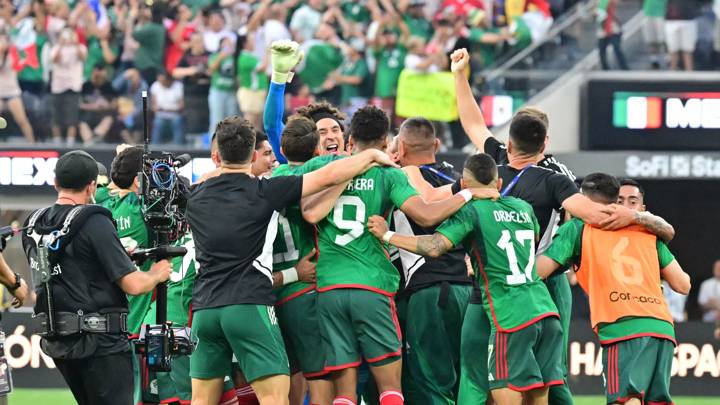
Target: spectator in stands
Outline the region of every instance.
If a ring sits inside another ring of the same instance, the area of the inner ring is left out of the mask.
[[[109,22],[102,22],[99,26],[97,22],[97,17],[93,9],[86,6],[82,7],[78,5],[75,10],[81,10],[81,14],[77,17],[84,28],[84,33],[86,38],[88,51],[87,58],[84,65],[84,72],[83,76],[84,80],[88,80],[94,67],[99,64],[105,65],[110,69],[117,59],[120,53],[120,44],[116,39],[116,32]],[[112,71],[108,72],[112,75]]]
[[[192,20],[193,14],[192,10],[185,4],[181,4],[176,8],[172,10],[172,14],[167,30],[169,39],[165,51],[165,62],[164,66],[166,71],[172,73],[175,68],[183,57],[185,50],[189,48],[189,42],[192,35],[197,29],[195,24]]]
[[[259,60],[263,60],[263,64],[269,67],[269,63],[267,60],[268,54],[267,50],[273,42],[281,40],[288,40],[292,38],[291,34],[285,23],[288,14],[287,9],[283,4],[269,4],[271,0],[264,0],[250,19],[245,27],[245,34],[254,44],[253,52]],[[265,72],[270,74],[269,70]]]
[[[597,10],[597,17],[598,27],[597,31],[598,43],[598,48],[601,64],[603,70],[610,70],[610,66],[607,58],[607,47],[612,46],[616,60],[621,70],[628,70],[629,68],[621,46],[622,30],[620,23],[617,17],[617,8],[618,0],[600,0]]]
[[[172,143],[176,145],[180,145],[184,144],[184,132],[182,120],[182,112],[184,108],[184,94],[182,82],[174,79],[168,72],[160,72],[157,76],[157,80],[151,85],[150,90],[152,110],[154,114],[151,142],[153,144],[158,144],[165,143],[164,131],[170,128]]]
[[[448,65],[447,55],[442,50],[435,48],[433,53],[428,52],[423,38],[411,36],[408,41],[408,54],[406,55],[404,63],[405,69],[415,72],[428,73],[433,73],[446,69]]]
[[[240,110],[245,118],[256,128],[262,128],[262,115],[269,85],[269,79],[265,72],[267,67],[265,63],[267,58],[259,59],[254,53],[254,41],[246,37],[239,37],[243,44],[243,48],[237,60],[237,75],[238,83],[237,100]]]
[[[687,298],[687,295],[683,295],[676,292],[671,288],[667,282],[663,280],[662,285],[663,294],[668,305],[671,314],[675,322],[683,322],[687,321],[687,311],[685,310],[685,306]]]
[[[717,69],[720,65],[720,0],[714,0],[713,5],[713,12],[715,16],[714,33],[713,32],[714,61],[715,59],[714,67]]]
[[[668,0],[665,28],[666,43],[668,51],[670,55],[670,70],[678,70],[680,59],[682,59],[684,70],[691,71],[694,69],[694,62],[693,57],[698,35],[698,29],[696,19],[700,7],[698,2],[694,0]]]
[[[434,30],[430,22],[431,20],[425,12],[426,0],[406,0],[398,2],[398,9],[409,29],[410,36],[420,37],[425,41],[429,41],[433,34]]]
[[[309,0],[294,12],[291,18],[289,27],[293,35],[293,39],[300,43],[312,39],[319,27],[322,19],[323,0]]]
[[[148,85],[142,78],[138,70],[133,68],[126,70],[112,81],[112,87],[118,94],[118,117],[122,122],[124,127],[121,131],[121,137],[124,143],[135,144],[141,141],[141,135],[143,127],[142,104],[142,93],[148,90]]]
[[[144,5],[137,11],[130,10],[130,19],[139,14],[139,22],[132,32],[132,37],[139,45],[134,60],[134,65],[140,72],[144,80],[149,83],[153,82],[158,72],[163,69],[163,65],[166,33],[163,24],[163,16],[161,3],[156,3],[151,7]]]
[[[34,136],[33,129],[27,117],[21,96],[22,92],[19,85],[16,72],[12,67],[12,59],[9,53],[10,44],[10,37],[5,31],[0,34],[0,113],[4,112],[7,107],[26,140],[30,143],[34,143]]]
[[[481,66],[485,68],[494,64],[498,57],[502,52],[502,45],[513,37],[506,27],[502,28],[492,26],[486,14],[483,10],[475,10],[470,16],[469,22],[470,27],[465,31],[463,36],[468,39],[471,43],[478,44]]]
[[[210,78],[208,74],[208,64],[209,54],[204,47],[203,35],[197,31],[190,37],[190,47],[172,73],[174,78],[183,81],[185,105],[185,128],[187,133],[205,133],[208,129],[208,94],[210,86]]]
[[[367,104],[372,92],[371,85],[371,78],[364,52],[365,48],[364,41],[360,38],[355,37],[350,39],[349,43],[341,43],[345,57],[344,62],[339,72],[334,79],[341,87],[341,106],[343,111],[347,116],[351,116],[356,111]]]
[[[399,77],[404,67],[404,62],[407,51],[406,45],[409,37],[409,31],[407,25],[393,12],[389,12],[380,22],[372,45],[376,63],[374,95],[373,104],[387,113],[393,120],[394,124],[398,124],[395,114],[395,99]],[[399,37],[396,30],[400,31]]]
[[[209,133],[213,133],[216,125],[227,116],[239,114],[235,92],[235,69],[233,56],[235,52],[235,42],[234,37],[225,37],[221,42],[221,46],[218,52],[211,55],[208,60],[209,66],[208,70],[211,80],[208,98],[209,115],[210,119]]]
[[[117,93],[109,81],[106,66],[101,64],[95,66],[91,74],[90,80],[86,81],[82,87],[82,96],[80,104],[80,133],[82,138],[85,143],[90,143],[96,140],[103,140],[107,142],[113,142],[117,141],[116,135],[120,130],[117,120],[118,105],[117,102]]]
[[[339,104],[341,96],[341,91],[336,82],[332,79],[331,74],[340,67],[343,61],[343,55],[340,48],[341,42],[334,27],[327,22],[323,22],[319,26],[315,35],[315,40],[307,41],[302,45],[305,57],[299,69],[299,75],[303,82],[309,86],[311,92],[318,99],[324,99],[335,105]]]
[[[720,260],[718,260],[714,263],[713,270],[713,277],[702,282],[699,292],[698,298],[698,302],[703,312],[703,320],[707,322],[720,322]]]
[[[643,0],[643,13],[645,17],[643,28],[643,33],[644,39],[650,53],[651,63],[651,67],[659,70],[663,53],[663,49],[665,42],[665,17],[667,6],[667,0]]]
[[[205,48],[208,52],[213,53],[220,51],[222,41],[226,38],[230,38],[234,45],[236,37],[234,33],[226,28],[226,22],[221,10],[219,9],[212,9],[207,16],[207,25],[203,32],[203,39]]]
[[[60,35],[59,42],[52,47],[50,57],[52,61],[52,72],[50,85],[52,96],[52,137],[57,144],[61,141],[63,130],[66,135],[66,142],[71,146],[75,141],[78,129],[80,92],[83,85],[83,65],[87,55],[87,48],[79,42],[76,32],[69,28],[65,28]]]

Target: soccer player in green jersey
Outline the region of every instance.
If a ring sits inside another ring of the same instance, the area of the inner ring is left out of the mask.
[[[317,313],[317,303],[315,263],[309,260],[315,256],[314,243],[314,227],[304,220],[300,204],[296,204],[286,208],[278,217],[278,231],[273,247],[273,276],[277,300],[275,306],[292,372],[301,371],[307,380],[311,404],[329,404],[333,399],[332,382],[324,378],[328,374],[324,371],[325,357],[315,349],[320,339],[320,325]],[[289,161],[274,170],[273,177],[293,175],[302,175],[302,165],[318,153],[320,137],[313,121],[305,117],[296,115],[291,117],[282,132],[281,147],[282,153]],[[302,379],[293,376],[290,395],[292,405],[300,403],[304,400],[304,388]]]
[[[511,197],[503,197],[496,201],[478,200],[467,205],[439,226],[433,235],[421,236],[407,236],[389,232],[386,221],[380,216],[371,217],[367,227],[374,236],[402,249],[430,257],[438,257],[461,243],[471,257],[476,276],[482,289],[482,305],[469,304],[463,328],[473,328],[474,311],[483,310],[492,321],[488,352],[489,384],[493,398],[499,405],[528,403],[533,404],[548,404],[548,386],[563,384],[562,349],[557,343],[563,338],[556,306],[552,301],[547,289],[535,270],[535,241],[540,230],[531,206],[522,200]],[[500,188],[502,182],[498,180],[495,162],[488,154],[470,156],[465,164],[462,183],[467,187]],[[460,397],[457,403],[465,403]]]
[[[117,155],[111,164],[111,184],[97,191],[96,200],[100,205],[110,210],[115,221],[120,239],[126,249],[147,248],[151,246],[150,234],[143,217],[139,195],[137,173],[141,170],[143,149],[139,147],[119,147]],[[127,327],[132,339],[139,334],[146,314],[152,301],[152,291],[146,294],[135,296],[128,295],[129,310],[127,322]],[[134,394],[136,403],[142,400],[143,392],[141,378],[141,365],[137,355],[133,355],[133,366],[136,377]],[[152,263],[148,261],[138,268],[143,271],[148,271]]]
[[[450,216],[474,196],[477,191],[465,190],[459,194],[437,203],[426,203],[410,184],[407,177],[400,169],[375,167],[355,178],[342,190],[329,215],[320,217],[304,216],[309,222],[317,222],[318,248],[319,255],[317,269],[318,310],[320,319],[323,347],[326,352],[326,370],[336,372],[334,378],[336,401],[354,404],[356,400],[357,368],[363,358],[369,363],[380,393],[380,404],[385,405],[402,404],[403,398],[400,391],[401,353],[401,341],[393,297],[398,288],[399,274],[389,260],[386,251],[364,228],[369,216],[389,213],[394,208],[398,208],[421,226],[431,226]],[[354,153],[386,148],[390,123],[386,114],[376,107],[368,106],[357,111],[351,120],[349,142]],[[302,167],[305,174],[344,157],[327,154],[311,160]]]

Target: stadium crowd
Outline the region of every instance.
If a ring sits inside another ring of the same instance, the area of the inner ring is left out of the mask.
[[[27,142],[83,143],[137,141],[141,129],[140,92],[150,90],[154,142],[207,146],[207,135],[221,118],[239,111],[259,128],[268,80],[267,46],[274,40],[292,39],[301,43],[306,55],[297,79],[288,93],[288,113],[313,100],[325,99],[349,112],[370,102],[392,113],[398,77],[403,68],[425,72],[448,70],[448,54],[459,48],[472,46],[476,71],[492,65],[500,56],[528,46],[545,32],[554,18],[579,2],[574,0],[530,0],[519,2],[497,2],[481,0],[378,0],[356,1],[341,0],[281,1],[195,0],[159,2],[132,0],[1,0],[0,5],[0,72],[2,80],[0,110],[14,122],[13,130],[22,134]]]

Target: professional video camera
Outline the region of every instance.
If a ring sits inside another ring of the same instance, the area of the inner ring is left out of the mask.
[[[142,92],[145,140],[142,171],[138,173],[141,195],[141,203],[144,220],[151,230],[154,237],[153,247],[149,249],[137,249],[130,255],[136,262],[141,263],[148,259],[159,260],[184,256],[188,251],[184,248],[170,244],[180,238],[187,228],[185,216],[189,186],[178,174],[177,169],[188,163],[192,158],[186,154],[175,157],[171,153],[150,151],[148,146],[147,107],[147,92]],[[171,355],[191,354],[193,347],[185,327],[174,327],[167,320],[167,286],[164,282],[156,287],[156,301],[157,305],[156,324],[146,325],[137,342],[136,351],[145,355],[147,368],[154,371],[170,371]]]

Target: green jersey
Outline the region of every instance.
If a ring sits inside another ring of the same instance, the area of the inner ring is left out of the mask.
[[[666,13],[668,0],[643,0],[643,12],[645,16],[650,17],[657,17],[664,18]]]
[[[107,194],[107,190],[103,190],[96,200],[102,200],[101,205],[111,211],[113,218],[117,225],[117,232],[124,247],[134,246],[138,248],[145,248],[150,247],[150,239],[148,229],[142,216],[140,200],[136,193],[130,192],[123,197],[111,192]],[[128,331],[132,334],[139,333],[143,320],[152,300],[152,292],[136,296],[128,295],[129,311],[127,323]],[[148,271],[152,263],[147,260],[141,268],[142,271]]]
[[[363,57],[358,58],[355,62],[348,60],[343,64],[341,71],[342,75],[347,76],[354,76],[361,77],[362,81],[359,85],[343,84],[341,86],[341,104],[346,105],[350,103],[352,98],[368,98],[371,94],[371,90],[367,87],[370,80],[370,74],[367,63]]]
[[[313,226],[309,224],[303,219],[300,206],[296,204],[286,208],[278,217],[278,228],[273,247],[273,271],[276,272],[295,267],[298,261],[309,254],[314,247],[313,239],[314,235]],[[313,284],[298,281],[281,287],[276,290],[278,304],[286,302],[315,288]],[[303,171],[301,167],[285,164],[280,166],[273,171],[273,177],[293,175],[302,175]]]
[[[269,86],[269,79],[265,72],[256,70],[260,60],[250,52],[246,51],[242,51],[237,60],[237,75],[240,87],[255,90],[267,90]]]
[[[639,332],[659,336],[665,336],[674,341],[675,335],[673,325],[663,320],[646,317],[625,317],[613,323],[599,323],[597,330],[598,336],[601,342],[624,340],[638,335]],[[561,265],[569,265],[573,263],[580,263],[582,250],[583,220],[574,218],[559,227],[551,245],[543,254]],[[657,240],[656,244],[659,266],[658,271],[673,262],[675,258],[664,242]]]
[[[175,246],[181,246],[187,248],[187,253],[182,257],[174,257],[171,262],[173,271],[167,284],[167,320],[172,322],[174,326],[188,326],[188,325],[193,288],[197,269],[197,264],[195,260],[195,247],[192,235],[188,233],[172,244]],[[156,324],[156,302],[153,301],[144,319],[143,324]]]
[[[231,92],[235,87],[235,72],[233,58],[229,56],[223,59],[216,70],[211,74],[211,87],[219,90]],[[213,65],[216,60],[220,57],[220,52],[210,55],[208,62],[208,65]]]
[[[399,45],[391,49],[387,47],[375,52],[375,57],[377,61],[374,96],[382,98],[395,97],[397,92],[397,87],[400,75],[404,67],[404,61],[408,52],[405,47]]]
[[[163,59],[165,48],[165,40],[166,36],[165,29],[162,25],[152,22],[143,25],[133,31],[132,36],[140,45],[136,53],[134,61],[135,67],[141,71],[148,69],[157,69],[158,71],[163,69]]]
[[[305,61],[305,65],[303,69],[299,74],[304,83],[308,85],[312,93],[316,94],[323,91],[322,86],[331,73],[339,67],[343,61],[343,56],[340,49],[328,43],[316,40],[312,40],[302,46],[306,49]]]
[[[329,216],[317,224],[318,241],[317,290],[322,291],[338,288],[356,288],[369,290],[390,296],[396,292],[399,286],[399,273],[391,263],[384,247],[366,228],[368,218],[373,215],[388,215],[393,207],[400,207],[408,199],[419,193],[411,186],[407,177],[399,168],[375,167],[352,180],[336,202],[335,206]],[[310,160],[303,167],[303,173],[311,172],[335,160],[343,158],[341,156],[327,155]]]
[[[440,225],[436,231],[447,237],[455,246],[462,244],[470,255],[480,285],[484,285],[483,292],[483,305],[496,330],[503,332],[511,332],[519,330],[539,320],[549,316],[558,316],[556,308],[544,283],[537,274],[535,266],[535,243],[540,228],[531,206],[524,201],[513,197],[503,197],[497,201],[485,200],[474,200]]]

